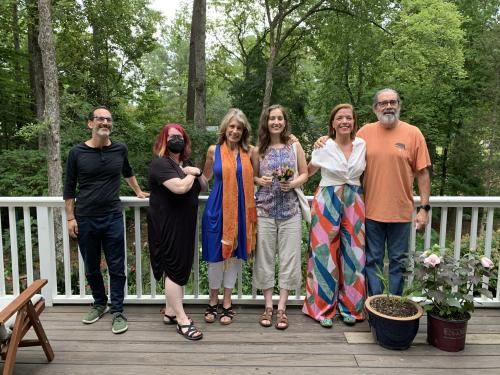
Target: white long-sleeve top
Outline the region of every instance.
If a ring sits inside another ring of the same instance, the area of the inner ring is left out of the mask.
[[[330,186],[346,184],[361,186],[360,177],[364,171],[366,164],[365,158],[366,152],[366,144],[363,139],[356,137],[353,141],[353,149],[348,161],[336,142],[329,137],[324,147],[313,151],[311,162],[314,166],[321,168],[321,173],[322,177],[319,186]]]

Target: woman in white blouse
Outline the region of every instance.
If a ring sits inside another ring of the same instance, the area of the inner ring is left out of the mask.
[[[332,326],[333,320],[338,313],[345,324],[353,324],[364,319],[363,308],[365,297],[365,280],[364,276],[365,256],[365,212],[360,178],[365,168],[366,145],[363,139],[355,137],[357,129],[357,120],[353,107],[349,104],[339,104],[332,110],[329,121],[328,138],[324,147],[313,151],[311,161],[308,166],[309,177],[321,169],[321,180],[314,197],[311,210],[312,218],[308,256],[306,295],[303,312],[319,322],[324,327],[328,328]]]

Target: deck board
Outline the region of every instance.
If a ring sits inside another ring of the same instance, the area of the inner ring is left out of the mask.
[[[47,308],[41,318],[55,353],[54,361],[48,364],[40,347],[21,348],[17,355],[15,374],[53,375],[64,374],[86,375],[98,373],[128,375],[173,374],[228,374],[241,375],[264,374],[301,374],[312,373],[319,375],[337,372],[344,374],[387,374],[396,372],[401,375],[441,373],[445,375],[470,374],[500,374],[500,309],[477,309],[469,323],[467,346],[464,351],[457,353],[447,353],[425,344],[426,318],[421,319],[421,326],[415,343],[406,351],[400,352],[383,349],[374,343],[366,321],[351,328],[335,320],[333,329],[325,329],[309,318],[303,315],[298,307],[289,307],[290,328],[285,331],[260,327],[258,317],[262,309],[255,306],[236,306],[237,315],[232,325],[223,326],[218,323],[206,324],[203,320],[203,306],[188,306],[186,311],[204,333],[204,339],[199,342],[190,342],[176,333],[175,327],[163,324],[159,313],[160,305],[139,305],[125,306],[129,324],[129,331],[121,335],[111,334],[111,318],[108,314],[95,324],[85,325],[79,322],[89,306],[68,305]]]

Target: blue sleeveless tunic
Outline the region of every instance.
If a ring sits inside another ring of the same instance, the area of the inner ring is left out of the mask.
[[[213,168],[214,184],[207,201],[202,219],[202,259],[208,262],[219,262],[224,260],[222,256],[222,243],[221,245],[223,220],[222,205],[223,184],[222,177],[222,166],[220,152],[220,145],[216,144],[215,157]],[[239,153],[237,159],[238,213],[238,228],[237,247],[234,252],[235,258],[247,260],[246,243],[245,201],[243,187],[242,166]]]

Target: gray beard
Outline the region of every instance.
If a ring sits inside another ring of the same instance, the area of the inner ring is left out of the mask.
[[[391,128],[395,126],[399,120],[399,114],[397,110],[395,114],[383,114],[378,117],[378,119],[383,126],[387,128]]]

